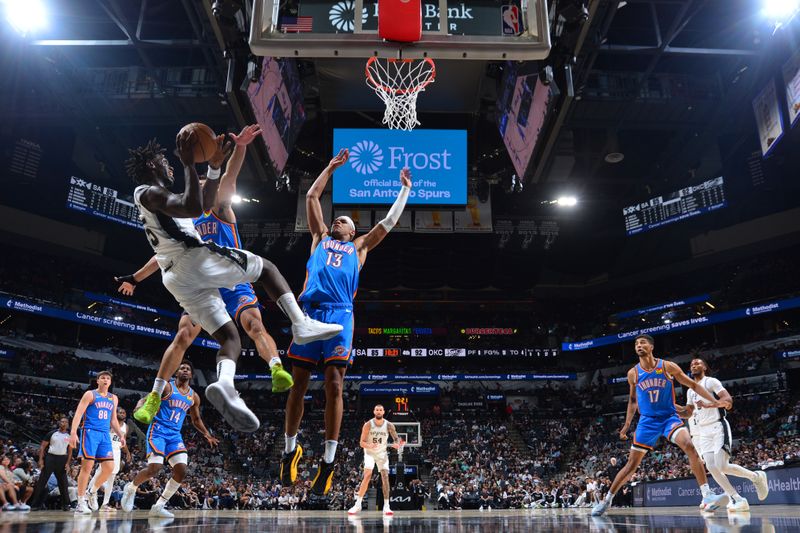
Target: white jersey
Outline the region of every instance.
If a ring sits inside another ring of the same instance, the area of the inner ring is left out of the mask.
[[[122,448],[121,443],[121,439],[113,430],[110,432],[112,444],[112,448],[115,450],[118,450]],[[127,433],[127,424],[123,422],[120,425],[121,433],[126,436]]]
[[[389,420],[383,419],[382,425],[377,425],[374,418],[369,421],[370,426],[368,438],[368,442],[376,445],[376,447],[371,449],[365,450],[369,453],[374,455],[386,453],[389,435],[388,429],[390,424]]]
[[[140,201],[141,194],[151,186],[141,185],[134,190],[134,201],[139,210],[148,240],[155,253],[157,262],[163,271],[169,269],[174,263],[187,249],[199,247],[203,245],[202,239],[196,229],[192,218],[173,218],[161,213],[154,213],[145,208]]]
[[[700,408],[696,407],[689,422],[690,432],[694,433],[691,428],[698,428],[711,425],[725,418],[725,409],[721,408]],[[717,397],[724,387],[718,379],[712,377],[704,376],[698,383],[710,392],[713,396]],[[687,393],[687,405],[692,405],[696,406],[698,401],[706,401],[693,390],[689,389]]]

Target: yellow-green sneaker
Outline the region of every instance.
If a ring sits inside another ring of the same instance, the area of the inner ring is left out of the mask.
[[[144,399],[144,403],[134,411],[133,418],[143,424],[148,425],[151,423],[158,411],[161,403],[161,396],[156,392],[152,390]]]
[[[293,385],[293,379],[290,373],[283,369],[282,364],[276,364],[271,368],[272,384],[272,393],[280,393],[289,390]]]

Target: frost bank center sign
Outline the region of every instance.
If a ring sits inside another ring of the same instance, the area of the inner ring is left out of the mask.
[[[344,147],[350,150],[350,160],[337,171],[333,180],[333,202],[337,204],[392,205],[400,189],[399,173],[402,168],[407,167],[412,171],[413,187],[408,200],[408,205],[465,205],[467,198],[467,155],[466,130],[420,130],[410,131],[367,129],[335,129],[333,148],[334,154]]]

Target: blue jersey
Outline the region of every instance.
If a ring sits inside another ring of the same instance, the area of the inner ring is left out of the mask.
[[[662,359],[658,359],[655,367],[650,372],[646,372],[639,363],[635,368],[637,373],[636,391],[639,412],[643,416],[665,418],[678,414],[675,407],[675,393],[672,378],[668,376]]]
[[[201,237],[205,241],[211,241],[221,246],[236,248],[241,248],[237,225],[233,223],[222,221],[213,211],[209,211],[194,220],[194,225]]]
[[[186,395],[181,393],[174,380],[170,382],[171,388],[171,394],[167,397],[163,398],[159,409],[153,420],[153,425],[159,432],[180,433],[186,416],[194,401],[193,399],[194,391],[190,388]]]
[[[302,293],[298,299],[302,302],[307,302],[352,304],[357,292],[360,266],[357,251],[354,243],[335,240],[330,237],[325,237],[316,247],[307,263],[306,281]]]
[[[114,416],[114,395],[108,392],[105,397],[96,390],[92,390],[93,397],[93,401],[88,405],[84,414],[82,426],[83,428],[101,431],[110,432],[112,416]]]

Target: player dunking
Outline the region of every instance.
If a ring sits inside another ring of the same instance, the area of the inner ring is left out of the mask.
[[[178,154],[184,166],[185,188],[183,195],[168,191],[174,182],[172,169],[163,154],[163,150],[155,141],[130,152],[131,157],[126,161],[126,169],[137,185],[133,196],[143,220],[146,234],[162,272],[163,284],[195,322],[212,335],[221,345],[217,355],[217,381],[206,388],[206,396],[235,430],[250,432],[257,430],[261,422],[239,396],[233,382],[241,345],[238,332],[219,293],[219,288],[233,289],[241,283],[259,282],[268,294],[291,320],[294,339],[299,345],[329,338],[341,332],[343,326],[320,323],[304,315],[287,283],[274,264],[245,250],[220,246],[210,242],[203,242],[193,223],[192,217],[200,217],[205,210],[215,205],[219,184],[220,168],[212,169],[202,190],[194,164],[193,149],[196,140],[194,131],[180,133],[177,139]]]
[[[675,402],[674,380],[697,393],[716,407],[723,406],[704,387],[684,374],[677,364],[653,356],[654,340],[650,335],[638,335],[634,345],[640,363],[628,371],[630,394],[625,423],[619,432],[621,440],[628,440],[627,433],[637,408],[640,414],[628,461],[616,476],[605,499],[593,507],[591,515],[598,516],[605,513],[618,490],[634,475],[646,453],[653,448],[662,436],[681,448],[689,458],[691,469],[700,487],[705,505],[715,506],[723,496],[713,494],[708,485],[705,469],[677,412]]]
[[[364,424],[361,434],[360,445],[364,450],[364,475],[353,507],[347,511],[350,516],[361,512],[363,498],[368,488],[374,467],[377,465],[381,476],[384,501],[383,514],[387,516],[393,515],[390,505],[389,460],[387,451],[388,439],[390,435],[394,443],[390,446],[397,449],[403,446],[404,441],[398,438],[394,425],[384,418],[384,407],[378,403],[373,410],[374,418]]]
[[[320,197],[332,173],[349,159],[349,151],[343,148],[318,177],[306,195],[306,204],[309,228],[312,235],[311,255],[307,263],[307,275],[304,289],[299,299],[310,316],[344,326],[344,331],[329,340],[300,345],[294,343],[290,346],[288,357],[293,361],[292,370],[294,382],[287,401],[285,431],[286,440],[280,475],[282,484],[287,487],[296,480],[298,462],[302,455],[302,447],[297,444],[296,438],[304,410],[304,399],[311,372],[320,363],[324,363],[326,405],[324,417],[325,425],[325,449],[312,484],[312,492],[318,496],[327,494],[331,487],[343,409],[342,389],[345,372],[353,357],[351,353],[353,330],[353,300],[357,291],[360,271],[366,260],[368,252],[378,245],[396,224],[404,208],[412,186],[410,173],[407,168],[400,172],[401,187],[396,200],[385,217],[365,235],[355,238],[356,228],[352,220],[345,216],[335,218],[329,231],[323,219]]]
[[[213,448],[218,444],[218,440],[210,434],[200,415],[200,399],[190,386],[193,375],[193,366],[187,361],[182,361],[179,366],[175,379],[166,385],[158,413],[147,431],[147,451],[148,467],[137,474],[133,481],[128,483],[124,488],[121,506],[124,512],[132,511],[138,486],[157,475],[166,459],[172,468],[172,476],[165,486],[161,495],[150,511],[150,515],[171,518],[175,516],[164,507],[180,486],[186,475],[188,456],[182,437],[181,431],[186,414],[190,416],[192,424]]]
[[[733,401],[730,395],[719,380],[706,375],[708,371],[708,364],[701,358],[694,358],[690,364],[692,379],[710,392],[724,404],[724,408],[714,408],[700,398],[694,390],[688,390],[685,416],[689,417],[688,423],[693,443],[712,476],[722,488],[729,499],[727,509],[736,512],[749,512],[749,503],[744,497],[740,496],[729,480],[727,474],[748,479],[754,484],[759,500],[764,500],[769,492],[766,473],[762,471],[754,472],[729,462],[731,454],[731,433],[730,426],[726,418],[726,411],[732,408]],[[725,504],[721,499],[718,505]]]
[[[97,374],[97,388],[84,393],[76,409],[72,422],[69,445],[73,448],[78,448],[81,465],[77,481],[78,503],[75,514],[90,514],[98,509],[96,490],[109,478],[114,468],[113,462],[113,452],[110,435],[111,430],[119,437],[122,447],[125,447],[125,436],[120,428],[118,419],[116,415],[118,400],[116,396],[109,392],[113,376],[107,370]],[[90,475],[95,463],[99,461],[101,469],[100,474],[87,490]],[[81,430],[80,443],[78,437],[78,429],[80,425]]]
[[[203,241],[210,241],[225,247],[240,248],[240,240],[235,214],[232,208],[232,199],[236,192],[237,179],[245,158],[247,147],[261,132],[259,126],[253,125],[244,128],[239,135],[230,135],[234,142],[235,146],[221,178],[215,206],[193,221]],[[275,342],[264,327],[256,295],[250,283],[238,284],[233,291],[222,287],[219,291],[229,314],[255,343],[259,355],[269,364],[272,374],[272,392],[284,392],[292,386],[292,376],[283,369]],[[163,356],[161,364],[151,392],[142,406],[134,412],[134,418],[144,424],[149,424],[158,410],[161,394],[169,378],[173,375],[184,355],[201,331],[200,325],[194,324],[188,314],[180,318],[178,331]],[[134,274],[115,278],[122,284],[118,290],[124,294],[133,295],[137,284],[156,272],[159,268],[155,256]],[[222,165],[225,153],[219,152],[209,161],[211,172]],[[201,187],[207,180],[201,179]]]
[[[111,511],[116,509],[108,507],[113,489],[115,479],[120,470],[121,466],[122,453],[126,453],[126,461],[130,466],[132,459],[131,453],[126,444],[123,443],[117,434],[112,431],[110,435],[113,453],[113,471],[104,484],[102,485],[104,492],[103,502],[100,507],[100,511]],[[121,431],[127,440],[128,432],[128,428],[126,422],[127,414],[124,408],[118,407],[116,412],[117,419]],[[97,482],[101,474],[102,469],[97,467],[89,485],[91,487],[100,486]]]

